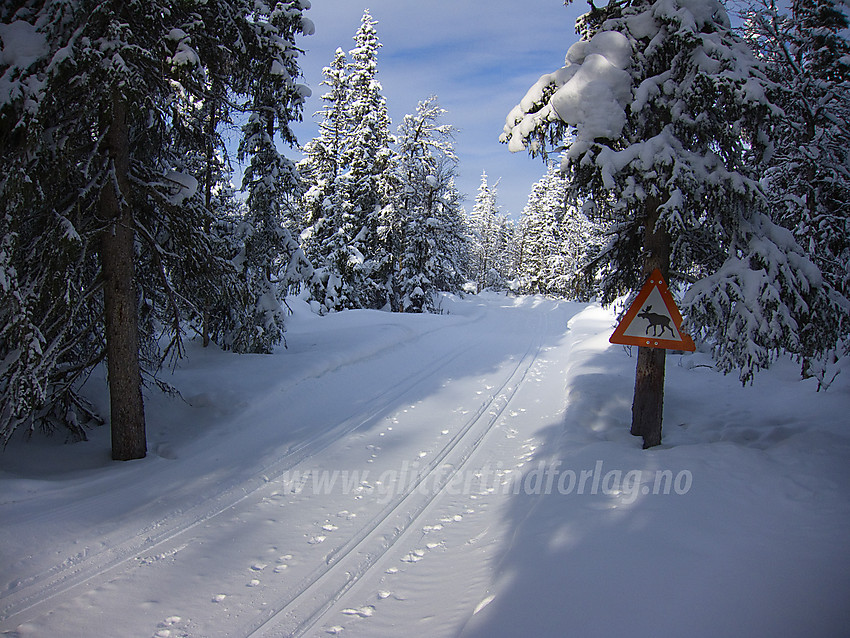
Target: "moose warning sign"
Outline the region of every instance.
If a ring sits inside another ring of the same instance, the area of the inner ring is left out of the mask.
[[[682,317],[658,269],[655,269],[609,339],[610,343],[677,350],[692,351],[696,349],[690,336],[681,331]]]

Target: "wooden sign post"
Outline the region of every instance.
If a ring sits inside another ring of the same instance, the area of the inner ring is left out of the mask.
[[[681,330],[682,317],[659,269],[654,269],[609,339],[610,343],[639,346],[638,364],[633,409],[632,435],[643,436],[644,449],[661,444],[661,415],[663,400],[665,353],[666,349],[686,351],[695,351],[695,345],[690,336]],[[659,368],[658,374],[649,375],[650,383],[640,377],[642,362],[645,367]],[[649,421],[652,426],[641,428],[640,424]],[[644,414],[646,410],[650,415]]]

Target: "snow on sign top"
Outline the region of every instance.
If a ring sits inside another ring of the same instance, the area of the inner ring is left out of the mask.
[[[655,269],[609,339],[610,343],[687,351],[695,351],[695,346],[690,336],[681,331],[682,317],[658,269]]]

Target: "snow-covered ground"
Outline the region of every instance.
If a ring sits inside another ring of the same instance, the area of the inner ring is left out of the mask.
[[[784,360],[747,388],[713,371],[705,354],[668,355],[664,446],[646,452],[628,432],[635,360],[621,347],[608,345],[613,315],[596,305],[486,295],[465,299],[444,298],[444,315],[414,316],[357,310],[319,318],[294,301],[286,348],[271,356],[240,356],[196,347],[170,380],[186,400],[153,394],[147,400],[150,455],[140,462],[112,463],[106,427],[92,432],[90,442],[64,446],[59,438],[10,445],[0,456],[0,629],[5,635],[54,637],[395,636],[647,636],[850,636],[850,417],[850,377],[840,378],[826,394],[798,378],[798,365]],[[105,407],[103,379],[92,378],[89,391]]]

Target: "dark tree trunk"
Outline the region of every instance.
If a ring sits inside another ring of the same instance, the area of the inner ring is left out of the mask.
[[[210,215],[212,210],[213,168],[215,149],[214,140],[215,132],[218,122],[218,108],[221,91],[221,84],[217,77],[214,77],[211,93],[213,97],[210,98],[210,111],[208,116],[206,134],[205,162],[206,168],[204,178],[204,200],[206,209]],[[204,348],[208,347],[211,341],[209,324],[210,318],[209,302],[205,302],[202,311],[202,344]],[[211,225],[207,224],[205,231],[208,235],[211,231]]]
[[[118,186],[122,195],[128,193],[129,145],[126,105],[120,97],[113,101],[112,119],[106,141],[115,172],[115,180],[105,185],[99,200],[99,214],[108,224],[102,234],[100,242],[100,257],[104,283],[105,326],[108,376],[111,415],[112,457],[115,461],[144,458],[146,454],[146,439],[139,357],[137,298],[134,282],[134,231],[132,214],[128,206],[123,205],[114,185]]]
[[[644,347],[639,347],[636,370],[635,387],[632,411],[632,419],[631,434],[643,437],[643,445],[644,449],[661,444],[666,353],[664,349]]]
[[[632,410],[631,434],[643,437],[643,449],[659,445],[661,441],[666,354],[665,349],[639,347],[636,370],[635,389]],[[655,228],[659,215],[658,208],[660,204],[658,199],[651,197],[646,200],[645,206],[647,215],[644,242],[646,253],[644,268],[644,278],[648,277],[656,268],[660,270],[665,281],[669,282],[669,272],[671,244],[669,235],[665,228]]]

